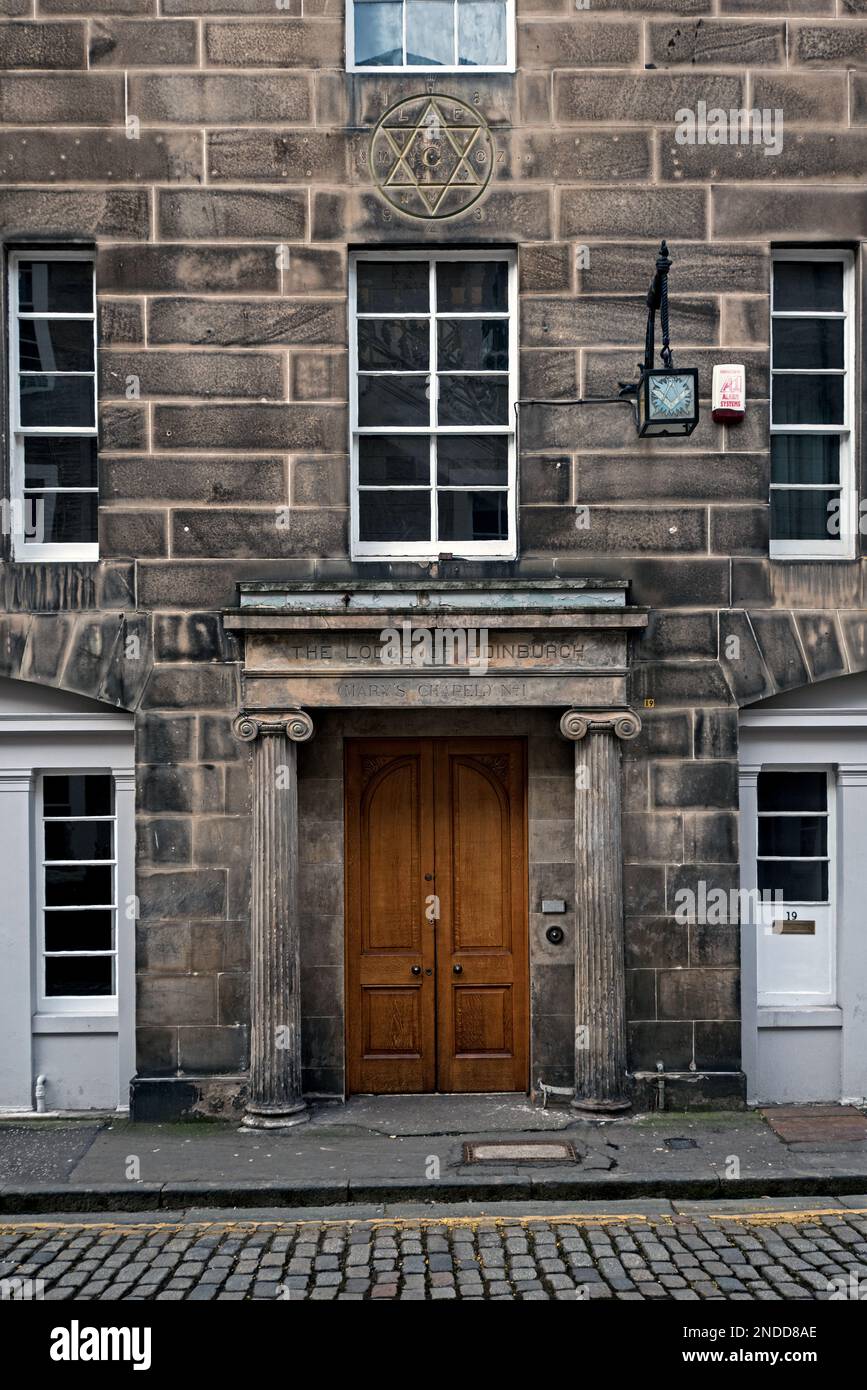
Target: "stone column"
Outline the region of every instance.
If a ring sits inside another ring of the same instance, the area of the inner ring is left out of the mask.
[[[253,743],[253,807],[251,929],[251,1060],[249,1095],[242,1124],[254,1128],[287,1128],[310,1118],[301,1092],[300,943],[297,903],[298,843],[297,744],[313,737],[313,723],[308,713],[293,709],[277,716],[256,717],[243,714],[234,719],[233,730],[240,740]]]
[[[625,984],[623,925],[620,766],[620,740],[634,737],[641,731],[640,719],[628,709],[582,713],[572,708],[559,721],[562,734],[575,742],[575,1095],[571,1105],[580,1110],[605,1113],[627,1109],[630,1103],[625,1094],[626,1047]]]

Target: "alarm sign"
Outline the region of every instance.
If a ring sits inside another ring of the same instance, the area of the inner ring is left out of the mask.
[[[716,421],[735,423],[743,420],[745,413],[745,367],[741,364],[714,365],[712,379],[712,418]]]

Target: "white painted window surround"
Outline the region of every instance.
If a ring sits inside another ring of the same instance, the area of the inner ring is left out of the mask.
[[[133,720],[129,714],[52,689],[5,679],[0,680],[0,879],[4,886],[4,909],[0,915],[0,1008],[4,1021],[4,1046],[0,1053],[0,1112],[33,1109],[33,1087],[37,1074],[45,1074],[48,1110],[126,1108],[129,1082],[134,1073],[135,947],[134,877],[135,807]],[[115,990],[111,995],[46,997],[42,959],[44,919],[40,885],[43,868],[40,790],[45,774],[74,774],[92,771],[111,778],[114,787],[115,861],[117,912]]]
[[[772,256],[771,316],[771,497],[769,554],[771,559],[850,559],[855,557],[859,518],[857,490],[855,266],[853,252],[842,248],[805,248],[776,249]],[[830,285],[813,288],[806,273],[810,265],[825,276],[834,271],[833,294]],[[803,295],[798,293],[798,283],[804,282]]]
[[[398,250],[355,252],[350,258],[350,377],[351,549],[353,559],[514,558],[516,551],[516,408],[518,385],[517,258],[508,249]],[[372,287],[371,279],[396,266],[407,271],[395,294]]]
[[[348,72],[375,73],[460,73],[470,76],[479,73],[515,71],[515,0],[348,0],[346,30],[346,64]]]
[[[93,250],[39,246],[12,251],[8,259],[7,335],[9,347],[9,526],[13,559],[21,561],[96,561],[100,554],[95,532],[98,483],[95,473],[97,432],[96,301]],[[21,301],[22,269],[33,265],[32,284],[42,274],[42,303]],[[61,281],[66,266],[76,275],[77,291]],[[27,460],[41,446],[41,457]]]

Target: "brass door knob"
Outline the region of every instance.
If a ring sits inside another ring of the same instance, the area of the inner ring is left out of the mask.
[[[458,974],[463,973],[463,966],[460,964],[454,964],[453,967],[453,973]]]
[[[421,975],[421,966],[417,965],[413,965],[411,968],[411,973],[414,975]]]

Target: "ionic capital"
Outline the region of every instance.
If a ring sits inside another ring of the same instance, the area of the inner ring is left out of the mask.
[[[622,740],[628,740],[636,737],[641,732],[641,721],[635,713],[627,709],[583,712],[574,708],[566,711],[560,719],[560,731],[565,738],[572,740],[580,740],[590,733],[610,733]]]
[[[232,730],[236,738],[243,742],[254,742],[259,736],[276,735],[284,735],[294,742],[304,742],[312,738],[314,731],[313,721],[308,713],[300,709],[292,709],[275,716],[260,717],[244,713],[240,714],[232,721]]]

